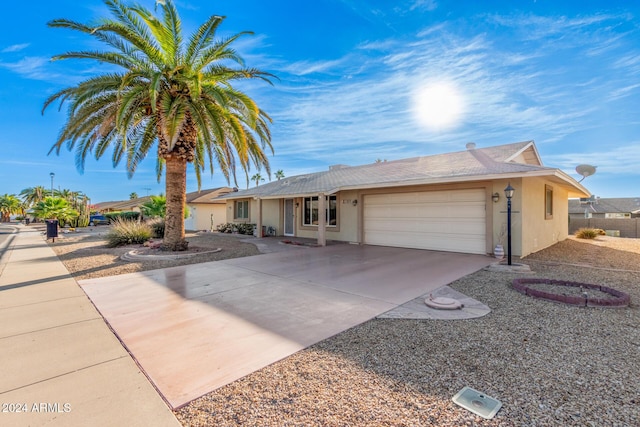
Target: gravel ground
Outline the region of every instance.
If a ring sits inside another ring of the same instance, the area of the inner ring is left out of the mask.
[[[529,276],[603,284],[630,293],[633,306],[625,309],[579,308],[535,299],[522,295],[509,287],[516,274],[481,271],[454,282],[451,287],[490,306],[493,312],[482,318],[456,321],[375,319],[330,338],[192,402],[175,413],[184,426],[509,426],[635,426],[640,425],[640,274],[640,240],[601,238],[592,243],[570,239],[522,260],[535,270]],[[455,405],[450,399],[464,386],[472,387],[502,401],[503,407],[493,420],[485,420]]]
[[[213,233],[192,233],[185,235],[189,242],[190,250],[180,254],[195,253],[191,257],[174,260],[159,260],[135,262],[121,261],[120,256],[134,249],[141,249],[143,245],[130,245],[117,248],[107,248],[104,238],[109,228],[100,226],[87,228],[78,233],[60,234],[58,239],[50,245],[73,277],[78,280],[123,274],[182,265],[206,262],[255,255],[260,253],[254,244],[242,242],[242,237]],[[206,250],[222,248],[222,251],[215,253],[199,253]]]
[[[427,320],[375,319],[348,330],[195,400],[175,413],[183,426],[640,426],[640,239],[625,239],[602,236],[595,241],[583,241],[572,238],[523,259],[535,271],[524,276],[603,284],[631,294],[631,307],[624,309],[609,309],[574,307],[527,297],[511,289],[510,282],[520,274],[480,271],[452,283],[451,287],[488,305],[493,312],[481,318],[455,321]],[[95,277],[259,253],[252,244],[240,242],[237,237],[213,234],[189,236],[190,245],[205,247],[224,247],[220,254],[197,255],[187,260],[126,263],[117,259],[121,253],[131,249],[108,249],[101,240],[102,230],[83,235],[65,235],[52,246],[76,279]],[[464,386],[469,386],[501,401],[504,405],[493,420],[485,420],[455,405],[450,399]]]

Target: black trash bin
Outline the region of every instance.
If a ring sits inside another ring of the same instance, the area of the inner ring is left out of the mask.
[[[50,220],[46,220],[46,235],[47,239],[51,238],[55,240],[56,237],[58,237],[58,220],[56,219],[48,219]]]

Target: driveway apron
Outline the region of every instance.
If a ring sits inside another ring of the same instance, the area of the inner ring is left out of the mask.
[[[397,248],[341,244],[319,248],[303,249],[80,281],[81,286],[156,387],[173,408],[181,407],[190,401],[322,340],[375,317],[413,299],[489,265],[493,260],[485,256]]]

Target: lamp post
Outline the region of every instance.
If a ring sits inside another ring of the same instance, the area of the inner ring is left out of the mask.
[[[504,189],[505,195],[507,199],[507,261],[508,265],[512,265],[512,260],[511,253],[512,255],[511,236],[511,200],[513,196],[515,190],[510,184]]]
[[[53,199],[54,195],[54,184],[53,184],[55,173],[51,172],[50,174],[51,180],[51,196]]]

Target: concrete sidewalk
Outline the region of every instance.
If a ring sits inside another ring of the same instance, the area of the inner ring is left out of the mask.
[[[38,229],[21,226],[2,260],[3,268],[0,278],[0,405],[0,426],[37,426],[42,425],[65,426],[180,426],[179,422],[124,348],[46,242]]]

